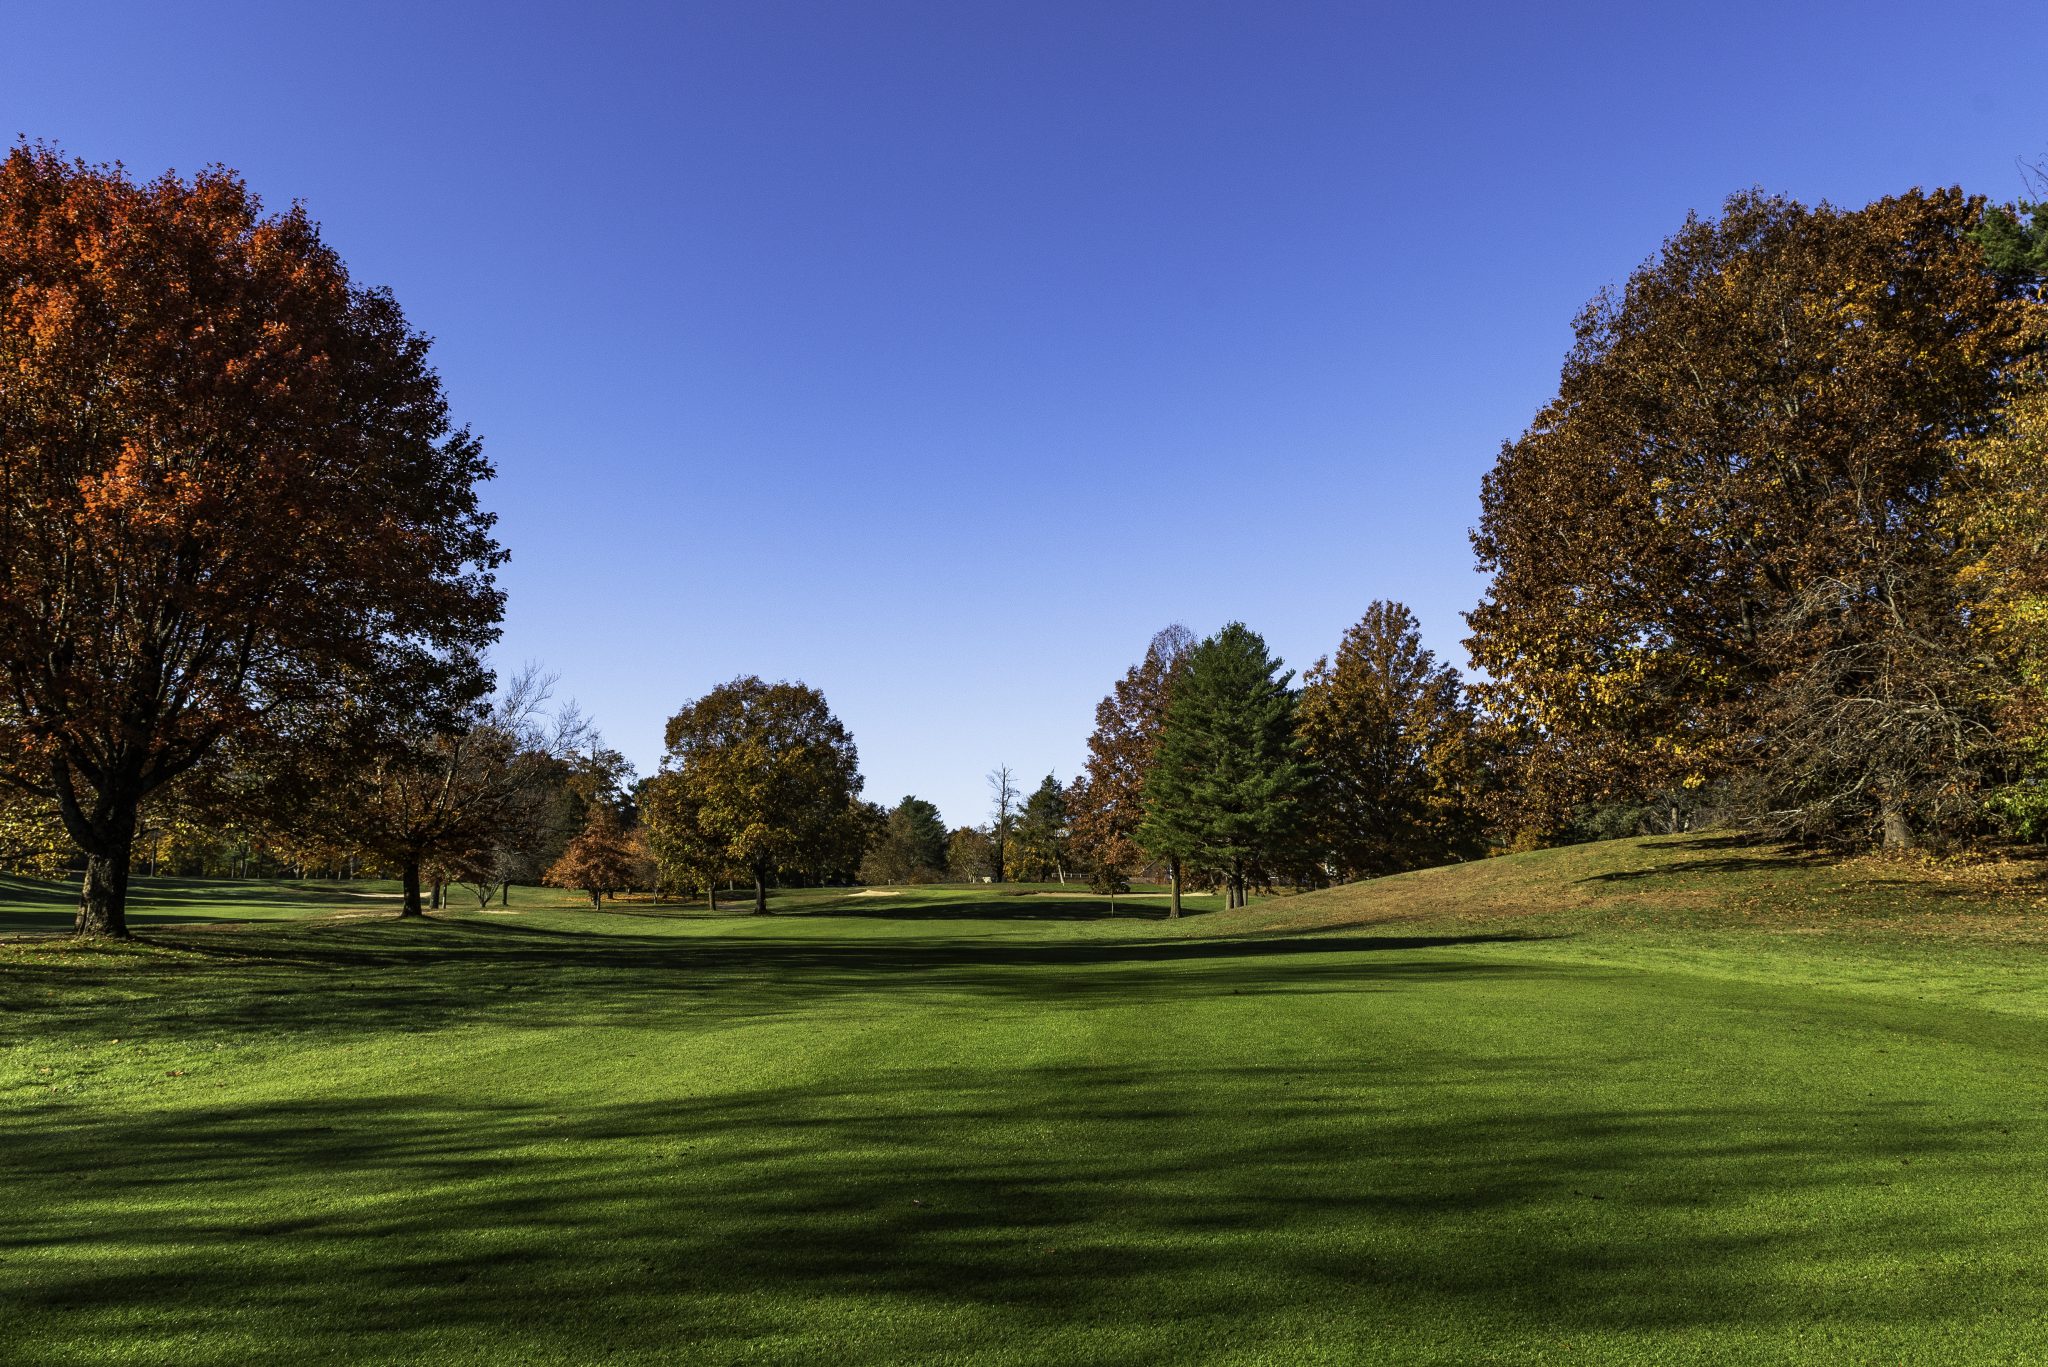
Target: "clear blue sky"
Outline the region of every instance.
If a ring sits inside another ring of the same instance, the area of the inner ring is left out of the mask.
[[[15,4],[0,6],[0,127],[148,174],[224,161],[274,203],[303,199],[362,281],[390,284],[435,351],[458,415],[484,435],[501,474],[488,495],[514,556],[502,662],[544,661],[645,773],[676,706],[736,673],[801,678],[821,687],[857,737],[872,798],[930,797],[954,823],[983,817],[985,770],[1006,760],[1026,779],[1077,770],[1096,701],[1162,624],[1247,621],[1296,667],[1327,651],[1373,597],[1405,599],[1439,652],[1463,664],[1461,613],[1478,593],[1466,540],[1482,471],[1552,390],[1573,314],[1602,284],[1619,280],[1685,217],[1747,185],[1850,204],[1920,183],[2016,195],[2019,159],[2048,151],[2041,4],[1469,5],[1024,3],[406,4]]]

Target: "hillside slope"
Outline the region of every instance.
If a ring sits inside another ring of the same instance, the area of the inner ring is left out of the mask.
[[[1276,899],[1186,922],[1192,934],[1264,937],[1343,932],[1425,937],[1493,937],[1514,942],[1515,953],[1581,963],[1678,970],[1691,974],[1874,992],[2048,1015],[2048,873],[2040,863],[2014,860],[1838,859],[1712,834],[1615,840],[1431,869]]]

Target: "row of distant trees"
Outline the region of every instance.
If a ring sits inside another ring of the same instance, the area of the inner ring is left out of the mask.
[[[1486,476],[1474,546],[1490,587],[1469,618],[1474,687],[1422,653],[1406,609],[1380,605],[1297,688],[1256,634],[1236,624],[1203,641],[1169,631],[1104,699],[1085,774],[1020,795],[1003,769],[989,826],[946,833],[949,875],[1087,877],[1106,888],[1146,871],[1227,888],[1378,874],[1479,850],[1721,820],[1837,845],[2041,836],[2048,810],[2048,212],[1943,190],[1840,210],[1747,193],[1688,223],[1625,283],[1584,310],[1556,394]],[[214,850],[299,868],[367,861],[401,878],[410,915],[459,882],[487,893],[535,874],[595,895],[639,880],[697,889],[782,882],[923,875],[936,868],[935,813],[863,803],[853,743],[814,689],[740,678],[671,720],[662,771],[642,785],[532,676],[498,687],[482,660],[500,631],[502,549],[477,489],[493,472],[476,437],[453,422],[427,350],[388,292],[358,284],[302,208],[270,214],[229,170],[145,182],[23,143],[0,165],[0,789],[0,858],[28,864],[62,846],[82,860],[79,930],[121,935],[134,853]]]
[[[1065,785],[1051,774],[1021,798],[1006,765],[988,775],[993,810],[987,824],[946,831],[933,805],[912,795],[878,818],[861,876],[876,883],[969,880],[1080,881],[1111,895],[1144,878],[1167,883],[1178,915],[1181,891],[1191,886],[1220,887],[1231,905],[1241,905],[1252,888],[1283,882],[1301,887],[1395,872],[1472,856],[1488,848],[1483,805],[1494,770],[1477,708],[1459,676],[1422,646],[1417,620],[1403,604],[1381,601],[1345,634],[1335,655],[1317,660],[1298,689],[1258,634],[1237,623],[1201,641],[1179,624],[1162,630],[1098,706],[1085,770]]]

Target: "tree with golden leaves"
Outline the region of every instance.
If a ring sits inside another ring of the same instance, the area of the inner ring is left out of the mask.
[[[1996,662],[1997,693],[1990,703],[2006,758],[2002,780],[1992,798],[1992,809],[2014,833],[2033,841],[2048,836],[2048,376],[2037,375],[2027,391],[2010,405],[1998,428],[1968,449],[1950,503],[1960,535],[1963,565],[1959,577],[1971,605],[1971,622],[1979,647]]]
[[[480,651],[494,638],[502,601],[491,574],[504,558],[475,488],[492,473],[475,438],[452,425],[425,338],[410,329],[390,293],[357,285],[301,207],[270,214],[231,170],[135,183],[120,168],[91,166],[24,144],[0,160],[0,640],[0,778],[55,805],[86,862],[78,931],[124,936],[126,891],[139,805],[231,739],[248,747],[288,743],[307,716],[354,694],[373,707],[404,707],[403,691],[456,699],[481,692]]]
[[[745,870],[755,884],[755,914],[767,914],[766,887],[783,874],[813,880],[853,874],[866,841],[868,819],[857,801],[862,785],[854,742],[818,690],[796,682],[769,683],[750,675],[719,686],[675,715],[667,725],[664,765],[670,805],[679,821],[674,834],[710,874],[727,867]]]
[[[1345,634],[1334,657],[1322,657],[1307,671],[1297,708],[1297,727],[1315,774],[1310,804],[1317,848],[1343,875],[1371,877],[1438,864],[1478,852],[1479,825],[1476,801],[1480,776],[1476,720],[1456,670],[1422,647],[1418,622],[1403,603],[1376,600]]]
[[[1557,395],[1486,476],[1474,547],[1491,583],[1469,622],[1488,709],[1517,740],[1520,765],[1508,786],[1525,830],[1557,830],[1578,804],[1704,785],[1727,785],[1756,819],[1791,835],[1900,845],[1966,813],[1982,694],[1940,505],[1965,441],[1992,428],[2018,367],[2040,342],[2040,310],[1987,265],[1976,239],[1985,206],[1955,189],[1890,197],[1852,211],[1753,194],[1734,196],[1717,219],[1692,219],[1615,294],[1603,294],[1580,315]]]

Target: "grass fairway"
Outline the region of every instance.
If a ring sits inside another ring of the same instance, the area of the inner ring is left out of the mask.
[[[216,927],[143,928],[147,943],[108,950],[24,937],[0,945],[0,1360],[28,1363],[661,1363],[2036,1362],[2048,1356],[2048,924],[2028,883],[1805,862],[1683,838],[1548,852],[1162,922],[1158,906],[994,889],[784,896],[770,919],[515,897],[512,914],[453,914],[421,924],[361,917],[382,903],[271,892]],[[0,936],[44,924],[49,908],[21,898],[0,909]]]

